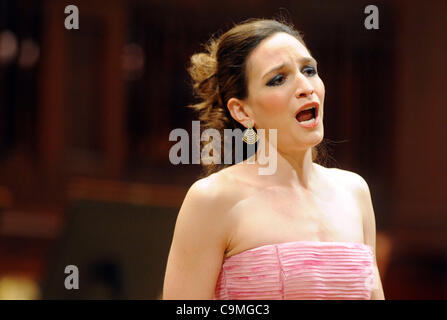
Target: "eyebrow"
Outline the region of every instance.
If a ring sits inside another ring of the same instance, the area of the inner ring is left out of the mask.
[[[300,59],[299,58],[299,62],[303,64],[309,63],[317,65],[317,61],[314,58],[310,57],[305,57]],[[273,72],[274,72],[283,68],[288,64],[286,63],[282,63],[282,64],[273,68],[269,71],[265,73],[262,77],[262,78],[266,78],[265,77]]]

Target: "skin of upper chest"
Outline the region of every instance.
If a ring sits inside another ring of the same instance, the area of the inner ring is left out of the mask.
[[[319,191],[318,194],[309,192],[298,192],[282,187],[274,186],[253,190],[245,197],[234,205],[229,213],[233,221],[230,240],[227,252],[228,256],[259,245],[301,240],[318,241],[334,241],[363,242],[362,214],[357,200],[349,188],[338,186],[329,186]]]

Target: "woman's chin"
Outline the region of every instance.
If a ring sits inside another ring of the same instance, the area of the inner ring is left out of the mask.
[[[296,139],[292,142],[293,141],[286,143],[280,143],[279,146],[278,150],[283,150],[283,152],[288,153],[302,152],[306,150],[310,150],[320,144],[323,140],[323,135],[316,137],[313,139],[305,139],[307,140],[300,139]]]
[[[300,145],[304,147],[304,146],[309,148],[314,147],[322,142],[324,137],[324,133],[323,129],[312,132],[309,132],[305,137],[301,136],[296,138],[295,141],[296,141],[296,145]]]

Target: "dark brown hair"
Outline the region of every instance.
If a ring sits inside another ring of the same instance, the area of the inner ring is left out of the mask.
[[[205,52],[194,54],[191,58],[191,64],[188,70],[193,81],[193,89],[195,94],[201,101],[196,104],[189,106],[199,112],[201,131],[211,128],[218,130],[222,137],[224,137],[224,129],[238,129],[245,130],[245,127],[233,119],[227,107],[228,100],[233,97],[244,100],[248,95],[247,88],[246,61],[249,55],[263,40],[277,33],[282,32],[292,35],[306,47],[302,35],[289,23],[284,21],[261,19],[250,19],[235,26],[217,38],[212,38],[205,47]],[[218,171],[232,164],[226,164],[214,164],[206,165],[202,162],[204,169],[202,177]],[[319,150],[312,148],[312,159],[318,163],[319,157]],[[222,140],[221,150],[223,152],[226,141]],[[232,161],[234,165],[234,151]],[[205,144],[209,142],[201,142]]]

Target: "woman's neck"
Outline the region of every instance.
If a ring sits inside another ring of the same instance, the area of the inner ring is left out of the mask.
[[[310,148],[304,150],[300,150],[293,153],[286,153],[276,149],[276,171],[271,175],[264,176],[273,183],[301,190],[306,189],[304,190],[312,191],[316,185],[316,180],[317,176],[316,167],[312,160],[312,149]],[[258,161],[259,155],[259,151],[251,157],[255,162],[258,167],[263,165]]]

